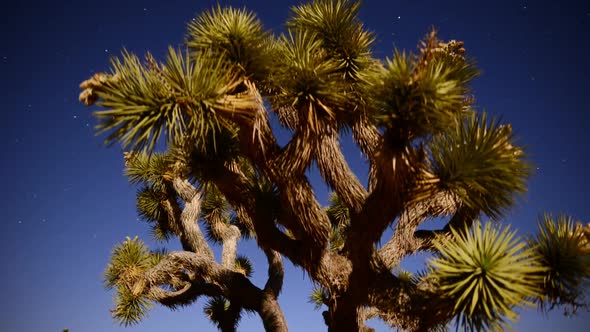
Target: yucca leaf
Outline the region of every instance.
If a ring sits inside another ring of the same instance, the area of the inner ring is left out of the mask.
[[[148,187],[143,187],[137,192],[136,199],[136,206],[140,217],[149,222],[159,222],[166,218],[166,212],[160,203],[164,195],[160,192],[152,189]]]
[[[207,315],[210,320],[216,323],[220,322],[223,318],[225,313],[228,309],[230,304],[223,296],[219,296],[209,298],[209,299],[205,305],[204,309],[204,313]]]
[[[249,110],[256,106],[257,101],[251,96],[246,95],[229,97],[241,81],[234,69],[220,58],[204,51],[190,58],[188,53],[170,48],[165,64],[157,63],[149,53],[147,57],[147,64],[143,66],[136,55],[124,51],[122,59],[114,58],[112,62],[112,73],[108,75],[98,75],[82,84],[84,98],[89,99],[105,109],[94,113],[99,120],[99,134],[109,132],[106,143],[120,142],[124,147],[129,147],[133,150],[144,149],[151,154],[161,133],[165,132],[168,143],[189,138],[198,144],[205,145],[210,133],[217,133],[223,128],[229,128],[233,125],[217,113],[249,114]]]
[[[127,287],[119,287],[115,299],[115,307],[112,311],[113,316],[121,325],[127,326],[139,323],[146,315],[149,310],[154,306],[148,299],[141,295],[137,296]]]
[[[442,296],[454,302],[453,314],[462,327],[469,330],[478,330],[490,328],[494,325],[508,327],[507,320],[512,321],[518,316],[513,308],[531,305],[528,299],[537,295],[539,291],[538,284],[543,267],[538,264],[538,257],[532,250],[524,248],[524,243],[507,227],[502,230],[488,223],[483,227],[479,221],[470,229],[453,229],[451,238],[438,238],[434,243],[438,253],[436,257],[429,261],[430,273],[427,277],[434,280]]]
[[[244,256],[238,255],[236,258],[234,268],[237,271],[243,274],[247,277],[251,276],[253,272],[253,266],[251,262],[248,258]]]
[[[252,76],[256,79],[264,79],[270,63],[269,49],[271,45],[268,35],[264,30],[261,23],[253,12],[247,10],[228,7],[218,7],[202,12],[188,24],[187,46],[197,53],[202,52],[210,52],[224,59],[230,64],[238,68],[247,76]]]
[[[363,71],[374,62],[371,57],[370,50],[375,38],[371,32],[364,30],[363,26],[358,17],[358,13],[360,6],[359,2],[344,0],[328,1],[320,0],[292,7],[292,13],[287,25],[292,30],[315,34],[322,43],[323,48],[327,51],[328,57],[337,63],[337,71],[347,80],[352,82],[361,80]]]
[[[146,245],[136,236],[132,239],[127,237],[125,241],[115,246],[112,252],[110,261],[105,272],[105,284],[107,288],[111,288],[123,283],[131,283],[144,271],[152,266],[152,257]]]
[[[588,305],[585,301],[590,280],[590,226],[584,226],[579,222],[575,222],[571,216],[561,214],[556,217],[549,214],[545,214],[539,218],[538,234],[529,240],[529,244],[540,257],[540,262],[547,270],[543,273],[542,296],[537,300],[542,310],[547,310],[556,305],[564,306],[566,310],[574,309],[578,306]]]
[[[336,73],[337,63],[328,59],[321,42],[314,33],[305,31],[298,33],[289,32],[289,36],[283,36],[277,46],[277,51],[272,79],[274,84],[281,87],[281,93],[271,96],[270,100],[275,109],[285,109],[296,112],[297,123],[314,132],[318,132],[322,129],[322,125],[335,120],[335,112],[346,102],[343,93],[345,88],[342,81]]]
[[[308,302],[312,304],[313,304],[315,309],[318,310],[323,306],[325,301],[328,299],[328,295],[327,290],[321,287],[317,287],[312,290],[312,292],[309,296]]]
[[[470,62],[464,59],[457,59],[444,56],[429,56],[428,61],[423,61],[415,56],[396,50],[392,59],[386,59],[385,69],[372,79],[374,81],[368,92],[372,96],[375,122],[379,125],[400,132],[403,138],[408,139],[418,138],[440,133],[455,125],[458,117],[465,113],[465,108],[469,103],[469,89],[468,85],[477,74],[475,66]]]
[[[500,125],[498,121],[494,119],[488,121],[485,112],[480,116],[472,115],[468,117],[458,125],[435,137],[430,144],[431,158],[434,172],[440,179],[439,185],[444,189],[452,192],[468,207],[476,211],[481,211],[491,217],[499,217],[506,210],[514,205],[516,195],[526,192],[526,180],[530,173],[530,167],[522,148],[515,145],[511,127],[507,125]]]
[[[122,324],[126,326],[137,323],[145,316],[148,310],[152,307],[152,303],[145,296],[142,292],[138,293],[131,290],[135,285],[136,281],[140,279],[145,271],[159,263],[166,254],[164,250],[156,251],[149,251],[146,245],[136,237],[132,239],[127,237],[125,241],[115,247],[111,255],[111,259],[104,274],[105,286],[108,288],[115,288],[116,292],[115,297],[115,307],[112,311],[113,317]]]
[[[350,215],[349,210],[344,203],[338,196],[337,194],[333,193],[330,196],[329,201],[330,205],[326,208],[326,212],[333,226],[339,227],[340,228],[349,225],[350,221]]]

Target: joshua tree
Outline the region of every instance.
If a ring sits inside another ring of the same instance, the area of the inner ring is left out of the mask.
[[[173,308],[190,304],[202,295],[210,298],[205,311],[221,331],[234,331],[243,310],[258,312],[267,331],[287,331],[286,320],[277,301],[283,282],[283,257],[302,268],[318,287],[311,296],[321,308],[329,331],[372,330],[364,324],[367,319],[378,316],[393,328],[416,331],[444,329],[451,320],[467,329],[500,329],[516,318],[515,309],[527,305],[579,307],[584,304],[584,285],[590,276],[590,228],[565,216],[541,218],[539,236],[521,240],[507,228],[478,222],[481,216],[498,220],[525,190],[530,167],[522,147],[515,142],[511,127],[476,111],[468,84],[478,73],[460,41],[441,42],[434,30],[424,37],[414,54],[395,50],[391,59],[375,59],[371,52],[375,38],[357,18],[359,3],[345,0],[319,0],[293,7],[284,34],[275,35],[266,30],[249,10],[217,7],[204,12],[189,23],[185,44],[180,49],[170,48],[164,63],[147,54],[144,61],[127,51],[113,60],[110,73],[99,73],[81,84],[80,101],[104,108],[94,113],[108,143],[120,143],[131,152],[125,154],[127,177],[138,186],[137,205],[139,215],[149,222],[157,239],[179,238],[183,252],[150,251],[138,238],[129,238],[114,249],[105,277],[107,285],[116,289],[115,317],[125,324],[138,322],[153,302]],[[268,259],[268,279],[262,288],[249,281],[251,263],[235,253],[239,238],[253,238]],[[350,133],[369,166],[369,182],[364,186],[351,169],[340,146],[341,133]],[[315,166],[333,193],[329,207],[319,205],[305,171]],[[434,253],[423,272],[413,275],[398,268],[401,259],[422,250]],[[287,144],[280,146],[270,125],[272,113],[291,135]],[[427,230],[418,227],[427,219],[445,220],[438,230]],[[222,262],[216,262],[209,244],[222,244]],[[377,243],[390,225],[395,231],[382,247]]]

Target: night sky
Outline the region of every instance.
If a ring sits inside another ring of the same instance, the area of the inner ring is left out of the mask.
[[[81,2],[58,0],[49,2],[22,1],[3,6],[1,16],[0,78],[2,119],[0,123],[0,179],[3,193],[0,202],[1,287],[0,330],[25,332],[69,330],[73,332],[110,331],[202,331],[215,329],[202,313],[203,299],[191,307],[174,312],[157,306],[140,325],[123,328],[111,318],[112,294],[102,287],[102,275],[113,246],[128,236],[140,235],[153,249],[158,246],[150,240],[149,228],[137,219],[134,200],[136,191],[122,174],[123,160],[121,147],[104,148],[101,137],[94,136],[92,112],[77,101],[79,83],[99,71],[107,71],[109,57],[120,54],[122,47],[142,55],[149,49],[161,60],[168,46],[183,43],[186,23],[204,8],[214,5],[215,1],[121,1],[110,0]],[[361,13],[366,26],[378,35],[376,57],[391,56],[393,47],[414,50],[419,39],[434,25],[443,39],[463,40],[469,55],[475,58],[483,74],[473,83],[478,107],[512,124],[521,144],[526,145],[536,171],[529,183],[529,193],[504,219],[524,235],[535,229],[537,216],[545,211],[556,213],[566,212],[585,222],[590,222],[590,178],[587,172],[590,161],[590,112],[588,94],[590,39],[590,1],[386,1],[366,0]],[[279,299],[292,331],[325,331],[321,315],[307,301],[311,283],[302,271],[286,262],[285,288]],[[564,318],[558,309],[546,316],[532,309],[523,313],[521,321],[515,327],[516,331],[584,331],[590,324],[590,312],[581,312],[573,319]],[[246,5],[257,13],[267,28],[280,32],[292,1],[223,1],[236,6]],[[256,284],[263,285],[266,271],[265,259],[253,243],[241,242],[239,251],[253,258]],[[239,325],[242,331],[261,331],[262,327],[258,316],[246,314]],[[345,151],[354,168],[361,173],[367,168],[348,142]],[[309,174],[318,189],[318,199],[325,204],[327,196],[316,171]],[[406,269],[417,270],[419,258],[406,261]],[[387,331],[383,324],[374,321],[373,326],[379,331]],[[172,240],[170,248],[179,248]]]

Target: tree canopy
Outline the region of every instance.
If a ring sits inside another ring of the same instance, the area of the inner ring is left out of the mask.
[[[546,311],[558,305],[571,310],[585,305],[585,288],[590,277],[590,227],[565,215],[540,217],[538,234],[524,239],[497,223],[481,223],[481,218],[499,219],[525,191],[531,168],[525,149],[515,140],[511,126],[476,109],[469,83],[479,74],[461,41],[440,41],[435,30],[428,32],[414,53],[395,49],[389,59],[374,58],[375,35],[357,17],[361,3],[347,0],[317,0],[293,7],[284,34],[268,31],[250,10],[218,6],[200,14],[188,24],[185,44],[170,48],[163,63],[148,53],[143,60],[128,50],[112,60],[110,72],[98,73],[81,84],[80,102],[102,108],[94,112],[108,144],[118,143],[128,150],[124,157],[127,178],[137,187],[137,211],[163,243],[178,238],[183,251],[150,250],[139,238],[128,238],[114,248],[105,275],[105,285],[116,292],[113,316],[125,325],[139,322],[155,302],[171,308],[193,304],[201,295],[209,299],[203,311],[221,331],[235,331],[244,310],[258,313],[267,331],[287,331],[287,322],[277,301],[283,286],[283,257],[302,268],[317,286],[309,297],[321,309],[328,331],[371,331],[364,321],[377,316],[395,329],[412,331],[443,330],[452,322],[468,330],[501,330],[517,319],[518,307],[538,305]],[[262,287],[251,283],[252,262],[236,253],[239,239],[254,240],[268,259],[268,279]],[[343,134],[350,134],[369,166],[368,183],[363,185],[347,161],[340,143]],[[333,192],[329,206],[321,207],[305,171],[314,166]],[[414,274],[398,269],[403,258],[423,250],[433,254],[422,272]],[[288,143],[280,146],[270,124],[272,113],[291,135]],[[443,223],[438,230],[424,230],[420,225],[431,218]],[[378,243],[388,226],[395,231],[383,246]],[[222,245],[221,262],[216,260],[210,245]]]

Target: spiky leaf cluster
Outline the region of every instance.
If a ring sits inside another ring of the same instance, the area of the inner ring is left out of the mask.
[[[215,243],[221,243],[223,240],[223,234],[219,234],[214,226],[215,223],[229,224],[230,220],[229,205],[224,197],[214,185],[208,185],[206,188],[206,192],[201,209],[201,218],[205,220],[204,224],[206,233],[209,240]]]
[[[171,233],[168,222],[168,215],[162,203],[163,200],[168,199],[176,200],[176,198],[169,190],[174,159],[168,154],[156,153],[149,155],[143,152],[132,152],[130,153],[125,153],[125,173],[132,184],[137,184],[142,185],[136,195],[136,206],[138,214],[141,218],[150,224],[154,239],[163,242],[169,240]]]
[[[452,229],[452,238],[439,238],[434,243],[438,253],[429,263],[431,270],[429,277],[434,278],[442,296],[454,303],[453,314],[457,319],[457,324],[469,330],[484,330],[502,327],[507,328],[508,321],[514,321],[517,316],[514,308],[532,304],[527,300],[538,293],[539,273],[544,270],[537,262],[538,258],[532,250],[526,248],[526,243],[520,240],[508,227],[501,229],[489,223],[482,225],[478,220],[472,228]]]
[[[203,12],[188,24],[187,46],[197,53],[202,52],[210,52],[214,55],[223,59],[247,76],[251,76],[255,79],[261,79],[265,78],[270,62],[270,49],[272,45],[268,33],[264,31],[263,26],[254,13],[244,8],[240,9],[228,7],[218,7]]]
[[[582,226],[581,222],[576,223],[571,216],[561,215],[554,217],[548,213],[539,218],[538,234],[530,240],[530,244],[533,249],[540,257],[541,264],[547,268],[543,275],[542,292],[543,296],[539,302],[542,308],[552,307],[556,305],[570,306],[575,310],[578,305],[586,305],[584,302],[590,279],[590,226]]]
[[[134,295],[131,289],[127,287],[119,287],[115,296],[115,308],[111,311],[114,318],[125,326],[133,325],[138,323],[145,317],[147,313],[153,306],[152,302],[143,296],[138,296]]]
[[[458,119],[465,111],[465,107],[470,103],[469,92],[469,83],[477,76],[478,72],[474,65],[463,57],[456,57],[444,48],[436,47],[440,44],[434,32],[427,39],[429,47],[423,50],[420,56],[412,55],[405,52],[395,51],[393,58],[386,60],[385,67],[370,86],[368,92],[373,96],[374,118],[377,124],[394,131],[403,137],[411,139],[440,133],[455,125]]]
[[[316,310],[320,309],[328,299],[329,297],[328,292],[325,288],[321,287],[315,287],[309,296],[308,303],[309,303],[313,304]]]
[[[337,64],[327,58],[326,52],[316,34],[305,31],[295,33],[290,32],[288,36],[283,36],[278,43],[275,70],[272,77],[274,84],[281,87],[280,93],[271,97],[271,101],[276,109],[284,108],[289,109],[296,114],[297,124],[301,125],[305,124],[307,128],[317,133],[328,123],[335,118],[336,106],[343,105],[343,96],[344,86],[336,74]]]
[[[111,255],[111,259],[104,274],[104,281],[107,288],[116,288],[115,301],[115,307],[112,312],[114,318],[126,326],[137,323],[145,316],[148,310],[152,307],[152,303],[142,294],[136,294],[133,290],[135,283],[142,275],[148,269],[158,264],[165,254],[163,251],[150,252],[144,243],[136,237],[132,239],[128,237],[125,241],[114,248]]]
[[[173,161],[168,154],[155,153],[151,155],[140,152],[132,152],[128,153],[125,153],[125,174],[128,178],[131,184],[142,184],[151,188],[157,191],[164,190],[167,179],[171,171]]]
[[[315,34],[317,38],[322,44],[323,49],[327,52],[327,57],[335,62],[337,72],[346,80],[350,82],[358,81],[363,79],[363,71],[374,63],[371,54],[371,47],[374,41],[373,34],[363,29],[363,25],[358,18],[358,13],[360,6],[359,2],[345,0],[327,1],[323,0],[302,4],[292,8],[292,15],[286,26],[295,31],[304,31]]]
[[[162,191],[158,191],[149,187],[145,186],[139,190],[136,196],[136,205],[139,217],[149,223],[152,229],[152,234],[154,239],[161,242],[167,242],[172,235],[172,231],[169,226],[167,211],[162,204],[163,199],[167,198],[166,194]],[[170,199],[176,199],[174,196]]]
[[[233,324],[234,330],[241,316],[240,312],[232,313],[236,315],[229,316],[229,311],[231,310],[230,303],[228,300],[221,296],[216,296],[209,299],[205,305],[204,312],[214,324],[216,324],[220,330],[222,330],[222,326],[227,325],[229,319]]]
[[[81,84],[85,90],[82,97],[90,104],[95,101],[107,110],[94,112],[99,121],[98,129],[100,133],[111,132],[105,141],[109,143],[119,141],[125,147],[136,149],[145,148],[148,152],[153,150],[161,135],[165,131],[168,143],[190,139],[204,148],[210,135],[214,135],[224,128],[231,129],[233,125],[224,118],[219,116],[220,112],[233,112],[237,109],[244,110],[255,106],[253,99],[246,96],[239,98],[228,97],[241,81],[237,73],[223,59],[204,52],[190,58],[188,52],[183,52],[170,48],[165,64],[158,64],[148,53],[146,65],[142,63],[137,56],[123,51],[122,59],[112,58],[112,73],[108,75],[102,74]]]
[[[238,255],[235,260],[234,269],[239,272],[243,274],[244,276],[249,277],[252,275],[253,271],[253,266],[251,262],[246,256]]]
[[[145,220],[149,222],[157,222],[162,221],[162,219],[166,217],[166,213],[165,209],[161,206],[160,202],[163,198],[164,194],[153,189],[148,187],[142,187],[137,193],[136,198],[136,204],[139,216]]]
[[[455,127],[435,137],[430,146],[433,170],[440,180],[439,185],[444,189],[450,191],[458,197],[464,205],[476,211],[481,211],[491,217],[496,218],[515,203],[515,195],[524,193],[526,189],[526,180],[530,173],[530,166],[521,147],[515,145],[512,131],[510,125],[500,125],[498,120],[493,119],[489,122],[485,113],[480,116],[472,115],[468,116]]]
[[[332,193],[329,200],[330,205],[326,209],[326,213],[332,225],[332,233],[330,237],[330,249],[336,251],[337,251],[343,248],[350,222],[350,214],[349,210],[337,194]]]
[[[270,98],[282,124],[291,128],[302,128],[317,133],[321,130],[331,129],[347,125],[345,116],[351,112],[358,111],[358,102],[363,99],[359,86],[364,84],[373,67],[379,66],[377,61],[371,57],[371,47],[375,37],[369,32],[364,30],[358,16],[359,4],[351,1],[339,0],[337,1],[317,1],[293,7],[291,17],[287,23],[289,33],[279,39],[275,48],[273,70],[271,78],[278,92]]]

